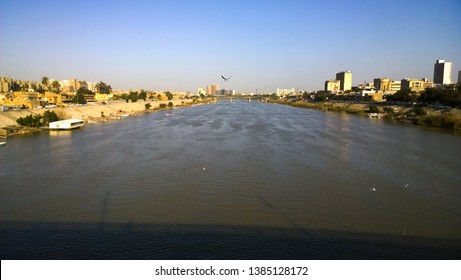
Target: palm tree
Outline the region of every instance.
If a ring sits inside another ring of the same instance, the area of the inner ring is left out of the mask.
[[[47,89],[48,91],[49,78],[45,76],[43,77],[42,78],[42,83],[44,86],[46,91]]]
[[[49,78],[45,76],[43,77],[42,78],[42,84],[45,84],[43,85],[48,86],[49,80]]]
[[[59,82],[55,80],[54,80],[51,85],[51,86],[54,91],[59,92],[60,86]]]

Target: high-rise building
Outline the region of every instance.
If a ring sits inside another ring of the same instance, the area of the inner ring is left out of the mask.
[[[352,88],[352,72],[350,71],[345,71],[336,74],[336,80],[339,80],[340,82],[340,90],[343,91],[351,90]]]
[[[452,82],[452,62],[450,62],[443,60],[437,60],[435,64],[434,65],[434,77],[433,82],[436,84],[451,84]]]
[[[206,89],[206,94],[209,95],[215,95],[217,90],[219,90],[220,87],[219,84],[211,84],[213,85],[208,85]]]
[[[461,83],[461,70],[459,71],[458,72],[458,78],[457,82],[460,83]]]

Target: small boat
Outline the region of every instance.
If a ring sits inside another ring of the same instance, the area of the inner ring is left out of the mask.
[[[0,146],[5,146],[6,144],[6,142],[0,142]]]
[[[165,116],[173,116],[175,114],[171,113],[166,113]]]
[[[369,113],[368,116],[370,118],[382,118],[383,116],[383,114],[377,113]]]

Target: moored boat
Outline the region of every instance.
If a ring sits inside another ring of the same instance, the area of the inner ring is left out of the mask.
[[[80,119],[66,119],[68,120],[64,120],[52,122],[49,123],[49,129],[56,130],[69,130],[79,128],[83,126],[84,126],[84,121]]]

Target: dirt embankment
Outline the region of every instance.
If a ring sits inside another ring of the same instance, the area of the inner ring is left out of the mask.
[[[49,110],[54,112],[58,115],[59,119],[68,119],[72,118],[81,119],[87,121],[97,121],[114,119],[122,115],[134,115],[151,111],[158,110],[161,104],[167,105],[170,101],[149,101],[143,102],[139,101],[134,103],[127,103],[124,101],[115,101],[104,105],[88,104],[84,106],[72,106],[60,108],[32,109],[28,109],[16,111],[12,111],[0,112],[0,129],[7,130],[14,130],[18,132],[18,134],[24,134],[38,129],[21,127],[16,121],[18,118],[25,117],[29,115],[43,115],[45,111]],[[173,107],[188,106],[194,104],[192,99],[184,99],[180,100],[172,100]],[[150,109],[146,109],[145,103],[150,103],[151,105]]]
[[[368,115],[371,111],[378,113],[381,117],[420,125],[424,125],[453,130],[461,130],[461,110],[456,108],[446,108],[424,107],[409,105],[391,105],[383,103],[370,104],[366,103],[327,102],[283,101],[274,101],[275,103],[293,106],[300,108],[318,109],[318,110],[356,114],[361,115]]]

